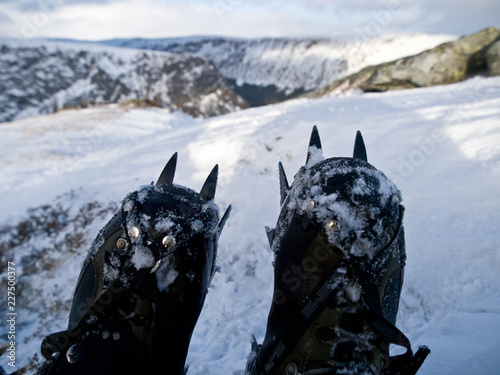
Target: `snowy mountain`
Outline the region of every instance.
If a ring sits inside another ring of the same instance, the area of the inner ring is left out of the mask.
[[[197,37],[154,39],[117,39],[100,42],[115,46],[163,51],[174,53],[190,53],[205,57],[214,62],[221,74],[229,80],[237,92],[253,105],[260,105],[283,100],[310,90],[316,89],[347,75],[354,73],[369,65],[373,65],[418,53],[447,41],[454,40],[455,36],[445,35],[410,34],[394,36],[378,36],[370,37],[363,35],[357,38],[329,39],[304,38],[300,39],[286,38],[242,39],[209,37]]]
[[[153,105],[172,110],[180,110],[197,117],[207,117],[226,113],[245,107],[246,103],[235,94],[213,64],[204,57],[185,54],[171,54],[147,51],[130,50],[77,43],[59,43],[43,41],[23,42],[0,41],[0,122],[23,118],[40,114],[52,113],[63,108],[106,103],[126,103],[140,105]]]
[[[410,337],[414,348],[425,343],[433,350],[418,374],[427,375],[497,374],[500,363],[498,352],[500,345],[500,209],[500,78],[477,77],[461,83],[439,87],[345,97],[294,100],[271,106],[250,109],[202,120],[156,108],[134,109],[116,105],[66,111],[0,125],[0,166],[2,170],[0,228],[1,289],[6,290],[6,266],[8,261],[15,263],[16,274],[17,342],[17,366],[25,365],[38,352],[42,337],[65,328],[76,279],[90,242],[109,219],[125,194],[156,179],[173,152],[180,152],[175,182],[198,190],[216,162],[221,166],[216,201],[222,210],[232,203],[234,209],[221,237],[218,258],[220,272],[216,274],[189,351],[190,375],[242,374],[253,334],[262,341],[273,288],[273,259],[263,226],[275,226],[280,207],[277,162],[282,161],[290,179],[306,159],[307,140],[313,124],[319,126],[325,157],[351,155],[356,129],[363,132],[370,162],[393,180],[403,192],[408,258],[397,326]],[[5,318],[0,323],[1,332],[8,332]],[[0,314],[5,317],[7,305],[3,303]],[[0,365],[8,367],[5,356]]]
[[[24,41],[0,40],[0,122],[55,112],[59,109],[109,103],[121,103],[159,107],[183,111],[195,117],[209,117],[234,111],[246,107],[279,102],[324,85],[368,66],[419,52],[454,38],[448,35],[413,34],[390,37],[380,37],[363,40],[303,39],[270,38],[264,39],[237,39],[200,37],[159,39],[155,40],[141,39],[112,40],[95,43],[76,41],[48,41],[44,40]]]

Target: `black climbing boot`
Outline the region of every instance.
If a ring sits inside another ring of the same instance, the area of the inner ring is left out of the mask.
[[[209,284],[214,273],[218,239],[230,209],[219,219],[218,209],[213,200],[217,181],[218,166],[213,169],[199,193],[185,187],[173,184],[177,154],[173,155],[163,171],[158,182],[131,193],[123,200],[121,208],[101,231],[93,243],[81,271],[70,312],[68,330],[47,336],[42,344],[42,353],[47,360],[39,374],[184,374],[187,351],[193,330],[203,305]]]
[[[424,347],[414,356],[407,338],[394,326],[401,292],[405,262],[405,244],[402,220],[404,211],[399,190],[386,176],[367,162],[366,151],[361,134],[357,133],[353,158],[336,158],[324,159],[318,132],[315,126],[312,133],[305,166],[299,170],[290,187],[280,162],[281,212],[275,229],[266,228],[271,247],[275,254],[275,289],[264,342],[259,346],[254,339],[247,366],[247,375],[340,374],[415,374],[429,351]],[[395,357],[388,356],[390,343],[406,347],[406,353]]]

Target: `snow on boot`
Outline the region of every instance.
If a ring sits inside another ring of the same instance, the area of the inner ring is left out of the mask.
[[[394,326],[400,297],[405,261],[405,245],[402,221],[404,211],[399,190],[386,176],[367,162],[366,150],[361,134],[357,133],[353,158],[338,157],[324,160],[318,130],[313,127],[306,163],[295,176],[293,183],[289,187],[283,166],[279,164],[281,198],[281,212],[275,229],[266,228],[271,248],[275,254],[275,289],[263,345],[258,345],[254,338],[246,370],[246,375],[310,374],[415,374],[430,350],[423,346],[414,356],[408,339]],[[405,347],[407,353],[392,357],[388,356],[390,343]]]
[[[218,166],[213,169],[199,193],[173,183],[177,157],[177,152],[167,164],[155,185],[151,184],[129,194],[123,201],[120,209],[101,231],[93,243],[81,271],[70,312],[68,330],[47,336],[42,344],[41,351],[47,361],[39,371],[43,374],[184,374],[188,346],[214,272],[218,239],[230,210],[219,220],[218,208],[213,201],[217,182]]]

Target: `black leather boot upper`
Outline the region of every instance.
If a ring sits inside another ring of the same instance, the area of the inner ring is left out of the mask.
[[[217,178],[217,166],[211,173],[200,193],[172,183],[174,166],[170,176],[159,180],[160,184],[147,186],[130,194],[123,200],[121,208],[96,237],[85,261],[77,284],[69,319],[68,330],[47,337],[42,346],[42,352],[49,361],[45,374],[135,374],[140,373],[183,374],[189,342],[204,301],[211,279],[214,273],[218,239],[228,213],[220,221],[218,209],[213,200]]]
[[[404,230],[402,225],[403,213],[400,192],[388,178],[366,161],[366,151],[360,133],[357,137],[353,158],[323,158],[318,131],[313,128],[306,165],[299,170],[290,187],[280,163],[280,181],[282,197],[281,212],[275,229],[267,229],[271,247],[275,254],[274,271],[274,294],[268,319],[266,334],[262,345],[254,344],[246,372],[253,375],[296,374],[334,374],[338,372],[356,374],[376,374],[389,373],[391,359],[388,349],[391,342],[407,348],[407,359],[412,359],[411,349],[405,336],[394,327],[402,285],[405,260]]]

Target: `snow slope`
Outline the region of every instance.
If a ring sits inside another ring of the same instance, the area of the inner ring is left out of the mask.
[[[113,208],[105,210],[110,201],[116,206],[126,193],[156,179],[170,156],[178,150],[179,159],[175,182],[199,190],[215,162],[220,164],[220,179],[215,200],[223,210],[231,203],[234,210],[221,236],[218,260],[221,270],[216,274],[193,337],[188,358],[191,375],[240,374],[244,368],[251,334],[262,340],[272,293],[272,255],[268,247],[264,226],[274,226],[279,212],[278,161],[283,161],[290,182],[294,174],[305,161],[307,144],[312,125],[318,125],[326,157],[351,155],[356,129],[363,132],[370,162],[394,180],[403,193],[408,256],[405,279],[397,324],[409,337],[414,347],[425,344],[433,350],[418,374],[497,374],[500,367],[500,196],[500,78],[478,78],[447,86],[339,98],[301,99],[203,120],[158,109],[125,109],[115,106],[62,112],[0,125],[1,210],[0,223],[3,227],[16,224],[28,216],[27,208],[48,204],[46,210],[63,207],[70,219],[89,202],[100,202],[103,211],[83,224],[61,225],[62,232],[39,233],[28,242],[6,250],[2,257],[3,276],[7,259],[16,263],[18,286],[23,288],[18,297],[18,365],[23,365],[37,351],[43,335],[65,328],[70,299],[87,246],[110,216]],[[49,244],[59,243],[80,227],[85,228],[80,242],[71,249],[53,250]],[[49,256],[58,262],[55,268],[44,268],[29,261],[32,253],[42,262]],[[2,341],[7,326],[2,320]],[[0,365],[6,366],[6,358],[1,358]],[[2,242],[10,234],[0,234]]]

